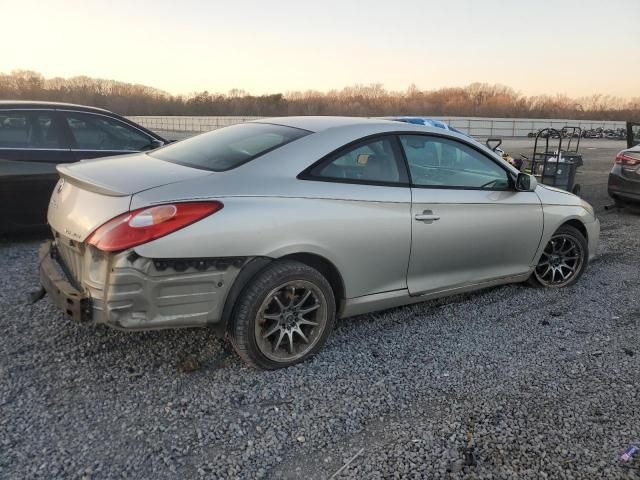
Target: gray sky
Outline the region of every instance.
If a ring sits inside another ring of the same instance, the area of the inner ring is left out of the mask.
[[[22,68],[36,70],[48,77],[83,75],[147,84],[176,94],[204,90],[224,92],[236,87],[256,94],[313,89],[325,91],[355,84],[381,83],[388,89],[403,90],[414,82],[421,89],[466,85],[475,81],[509,85],[527,95],[563,93],[572,96],[600,93],[628,97],[640,97],[640,47],[640,0],[564,0],[560,1],[442,0],[322,0],[318,1],[282,0],[83,0],[0,0],[3,40],[0,44],[0,73]]]

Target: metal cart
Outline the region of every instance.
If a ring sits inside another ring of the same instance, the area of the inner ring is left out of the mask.
[[[567,126],[559,130],[548,127],[537,132],[534,145],[533,156],[529,159],[523,155],[523,158],[529,162],[528,171],[535,176],[539,183],[559,188],[580,195],[580,185],[576,183],[576,171],[583,163],[582,155],[578,151],[582,130],[578,127]]]

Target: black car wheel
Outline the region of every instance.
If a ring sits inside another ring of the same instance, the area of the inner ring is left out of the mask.
[[[334,326],[336,309],[333,292],[327,280],[315,269],[296,261],[283,260],[274,262],[258,274],[245,289],[236,306],[230,331],[231,342],[239,355],[250,366],[271,370],[290,366],[309,359],[322,349]]]
[[[588,263],[588,246],[587,241],[582,233],[574,227],[566,225],[561,227],[556,231],[547,244],[529,280],[531,285],[552,288],[566,287],[574,284],[584,272]]]

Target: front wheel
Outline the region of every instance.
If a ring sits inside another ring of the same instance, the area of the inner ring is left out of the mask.
[[[230,333],[231,341],[236,351],[245,362],[251,366],[269,370],[287,367],[311,358],[324,346],[335,322],[335,299],[330,284],[317,270],[299,262],[287,260],[281,260],[274,262],[257,274],[244,291],[235,308]]]
[[[561,227],[556,231],[547,244],[529,280],[531,285],[552,288],[558,288],[573,285],[582,275],[588,264],[588,246],[587,241],[582,233],[574,227],[567,225]]]

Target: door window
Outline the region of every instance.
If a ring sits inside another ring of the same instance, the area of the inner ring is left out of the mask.
[[[151,138],[145,134],[120,121],[109,117],[87,113],[66,113],[66,119],[75,141],[75,148],[81,150],[135,151],[140,151],[151,147]]]
[[[399,156],[396,152],[392,137],[386,137],[364,142],[345,151],[340,152],[328,162],[324,162],[313,169],[311,173],[313,177],[361,182],[386,183],[407,183],[407,178],[404,169],[400,168]]]
[[[457,188],[503,190],[510,188],[509,177],[506,170],[486,156],[472,148],[458,141],[437,137],[433,137],[422,135],[401,135],[400,140],[406,156],[413,185],[446,188]]]
[[[26,149],[30,148],[39,149],[56,149],[65,147],[64,136],[57,117],[54,112],[22,111],[8,112],[0,112],[0,148],[13,148]]]

